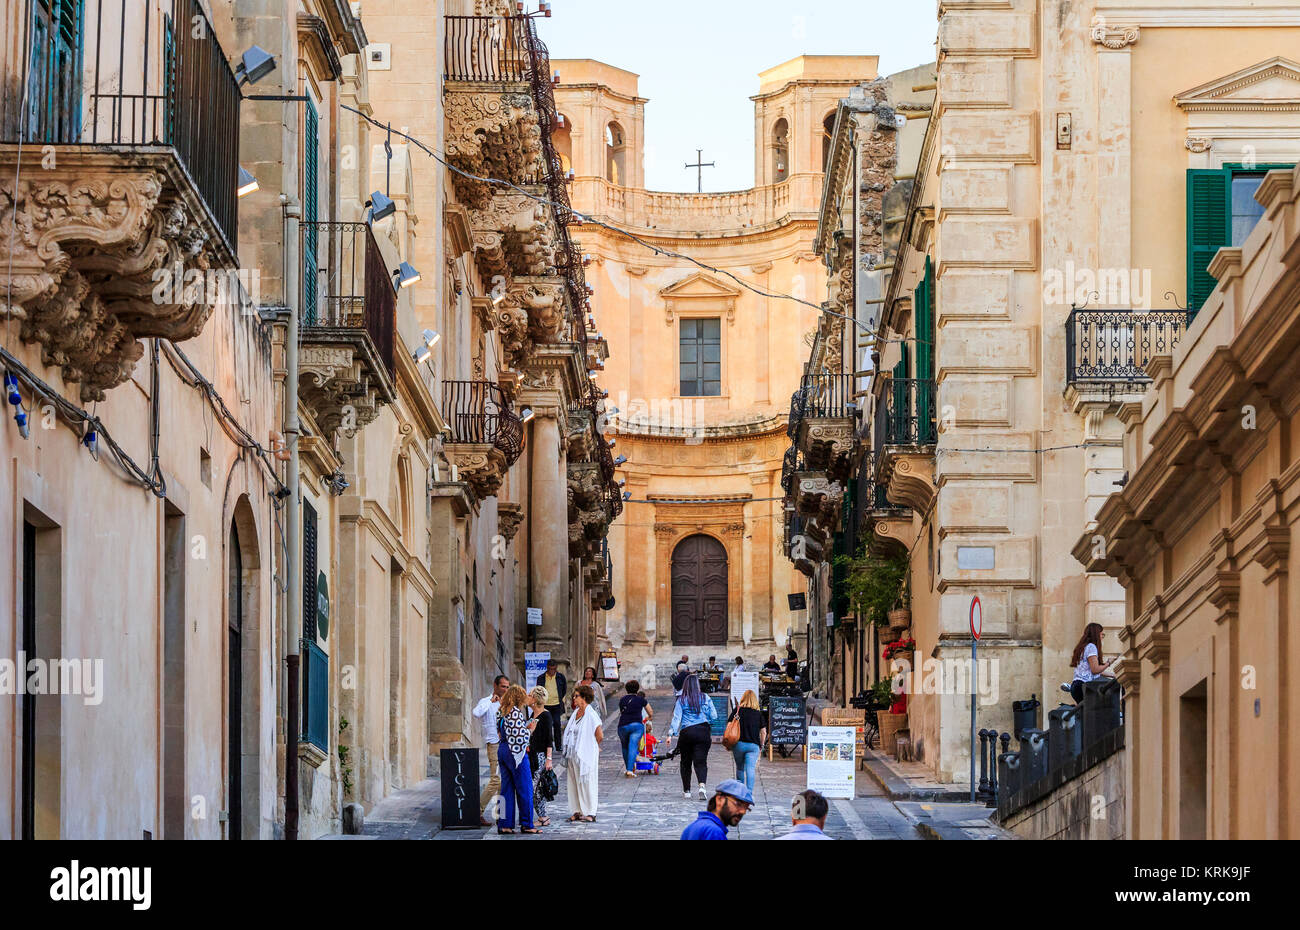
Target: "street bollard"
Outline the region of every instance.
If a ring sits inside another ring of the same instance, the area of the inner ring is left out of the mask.
[[[979,743],[979,779],[977,797],[982,798],[988,794],[989,784],[987,768],[987,749],[989,730],[985,728],[978,731]]]

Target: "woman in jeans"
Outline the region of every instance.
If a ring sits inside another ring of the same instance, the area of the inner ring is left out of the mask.
[[[533,788],[528,753],[531,733],[535,725],[527,709],[528,696],[522,687],[512,684],[501,700],[498,723],[500,740],[497,748],[502,792],[504,799],[503,810],[497,821],[497,834],[515,834],[515,810],[518,805],[521,832],[528,834],[541,833],[533,824]]]
[[[626,693],[619,701],[620,714],[618,731],[625,764],[625,777],[636,777],[636,759],[640,742],[645,732],[643,714],[651,716],[644,694],[640,693],[639,681],[633,680],[626,684]]]
[[[710,723],[716,718],[716,710],[713,702],[701,693],[697,676],[692,672],[685,678],[681,696],[676,704],[668,733],[669,738],[678,737],[677,751],[681,758],[681,777],[683,786],[684,798],[690,799],[691,768],[693,764],[699,787],[699,798],[707,801],[707,755],[712,742]]]
[[[545,687],[537,686],[529,694],[529,700],[535,725],[530,738],[529,751],[530,771],[534,785],[533,804],[537,826],[549,826],[550,822],[546,814],[546,801],[538,791],[538,775],[543,770],[551,770],[554,745],[552,724],[550,712],[545,709],[547,694]]]
[[[736,768],[736,779],[742,781],[752,793],[755,783],[756,769],[761,747],[766,735],[766,731],[757,696],[752,689],[745,691],[739,704],[729,717],[729,721],[739,716],[740,724],[740,740],[732,750]]]

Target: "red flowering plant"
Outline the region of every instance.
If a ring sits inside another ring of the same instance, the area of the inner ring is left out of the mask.
[[[915,648],[915,642],[914,638],[908,638],[891,642],[886,644],[883,650],[883,657],[885,661],[889,661],[894,656],[900,654],[906,654],[912,652]]]

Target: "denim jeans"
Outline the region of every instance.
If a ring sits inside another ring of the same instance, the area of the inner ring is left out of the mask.
[[[754,787],[756,775],[756,769],[760,752],[759,744],[747,742],[738,742],[732,750],[736,768],[736,779],[742,781],[752,791]]]
[[[622,747],[626,771],[634,772],[636,768],[636,759],[640,743],[645,731],[644,723],[634,723],[618,727],[618,732]]]

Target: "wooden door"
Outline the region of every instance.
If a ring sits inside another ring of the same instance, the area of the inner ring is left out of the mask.
[[[675,645],[725,645],[727,638],[728,614],[727,558],[724,546],[714,538],[702,534],[683,539],[674,550],[671,560],[672,604],[672,640]]]

